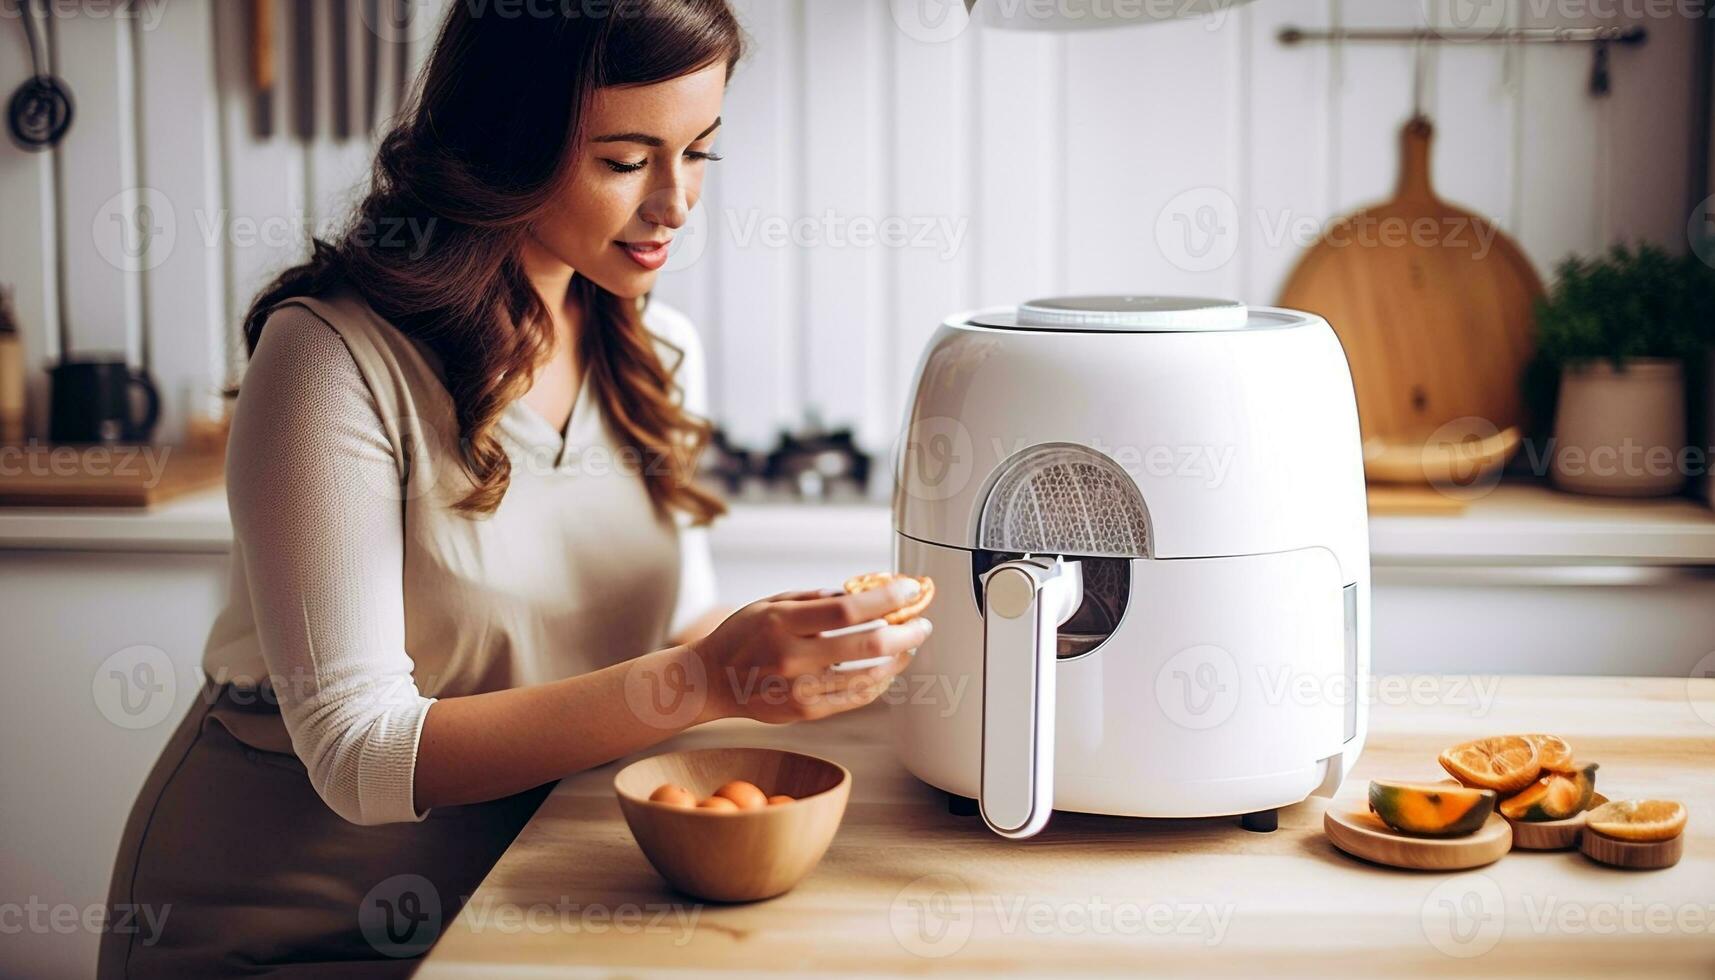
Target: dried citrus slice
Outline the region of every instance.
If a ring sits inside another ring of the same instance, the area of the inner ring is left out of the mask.
[[[1570,745],[1560,736],[1545,734],[1528,734],[1523,736],[1535,745],[1538,751],[1540,765],[1543,769],[1560,772],[1575,772],[1579,767],[1574,761]]]
[[[1389,827],[1406,833],[1439,837],[1463,836],[1477,831],[1495,810],[1496,794],[1492,791],[1445,784],[1410,783],[1387,780],[1371,781],[1369,792],[1370,809]]]
[[[1510,819],[1534,822],[1568,819],[1587,809],[1594,792],[1594,776],[1598,766],[1593,762],[1572,773],[1548,771],[1537,781],[1518,794],[1499,803],[1500,812]]]
[[[1465,786],[1494,790],[1501,794],[1514,794],[1539,779],[1541,768],[1537,747],[1525,736],[1509,735],[1476,740],[1451,747],[1440,754],[1439,763]]]
[[[1609,802],[1591,811],[1587,817],[1587,828],[1606,837],[1622,840],[1642,842],[1653,842],[1673,839],[1682,833],[1687,821],[1687,813],[1682,803],[1666,800],[1626,800]]]
[[[917,577],[885,572],[878,572],[853,577],[845,581],[844,589],[849,595],[887,586],[897,579],[912,578],[919,583],[920,589],[918,596],[907,605],[890,612],[883,617],[887,623],[895,625],[902,624],[916,617],[927,609],[935,594],[934,580],[926,576]]]

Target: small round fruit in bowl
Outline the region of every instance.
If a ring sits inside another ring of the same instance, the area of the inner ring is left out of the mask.
[[[849,795],[852,775],[843,766],[817,757],[780,749],[735,747],[673,751],[633,762],[616,773],[614,786],[626,822],[648,861],[671,885],[692,896],[710,901],[741,902],[769,898],[791,889],[815,868],[838,830]]]
[[[699,800],[690,790],[673,783],[663,783],[649,797],[650,801],[679,807],[724,810],[743,810],[760,809],[766,806],[795,802],[795,797],[783,794],[768,795],[754,784],[744,780],[732,780],[725,784],[710,796]]]

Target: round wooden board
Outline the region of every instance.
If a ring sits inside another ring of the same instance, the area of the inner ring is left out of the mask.
[[[1514,849],[1549,851],[1570,849],[1578,846],[1580,835],[1584,827],[1586,818],[1583,812],[1573,817],[1555,821],[1517,821],[1506,818],[1513,832],[1513,845]]]
[[[1431,838],[1406,835],[1393,830],[1368,810],[1353,810],[1352,804],[1336,802],[1324,814],[1324,829],[1331,842],[1342,851],[1371,862],[1411,870],[1462,870],[1488,865],[1506,854],[1512,846],[1512,829],[1500,815],[1492,815],[1484,825],[1471,835],[1453,838]]]
[[[1278,305],[1322,315],[1336,331],[1349,360],[1364,439],[1417,452],[1447,423],[1476,418],[1487,436],[1525,423],[1519,379],[1534,350],[1534,304],[1545,292],[1538,272],[1516,243],[1486,219],[1446,202],[1435,193],[1430,172],[1432,125],[1421,116],[1408,123],[1402,134],[1402,165],[1397,192],[1391,200],[1340,219],[1304,254],[1282,291]],[[1464,433],[1434,441],[1462,442]]]
[[[1678,863],[1684,852],[1684,833],[1669,840],[1656,842],[1639,842],[1619,840],[1591,831],[1582,835],[1580,849],[1585,856],[1601,864],[1633,870],[1656,870],[1670,867]]]

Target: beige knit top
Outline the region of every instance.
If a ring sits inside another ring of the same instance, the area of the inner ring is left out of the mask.
[[[563,433],[520,400],[505,409],[497,433],[513,464],[509,489],[495,514],[472,520],[450,509],[471,485],[456,461],[457,424],[435,353],[379,317],[354,293],[290,300],[273,310],[240,388],[229,441],[226,486],[235,533],[229,601],[213,625],[203,659],[207,674],[278,699],[280,712],[221,719],[238,738],[259,749],[297,753],[321,797],[340,815],[359,825],[421,820],[413,805],[414,761],[425,714],[434,700],[550,681],[600,668],[663,647],[668,636],[715,605],[714,579],[704,533],[654,513],[634,458],[619,449],[585,378]],[[653,302],[644,318],[692,413],[705,413],[700,342],[684,316]]]

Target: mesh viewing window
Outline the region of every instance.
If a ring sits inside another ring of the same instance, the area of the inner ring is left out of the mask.
[[[990,491],[981,511],[978,547],[995,551],[1140,558],[1149,556],[1149,521],[1145,505],[1133,479],[1109,458],[1087,447],[1065,444],[1037,446],[1014,457]]]

